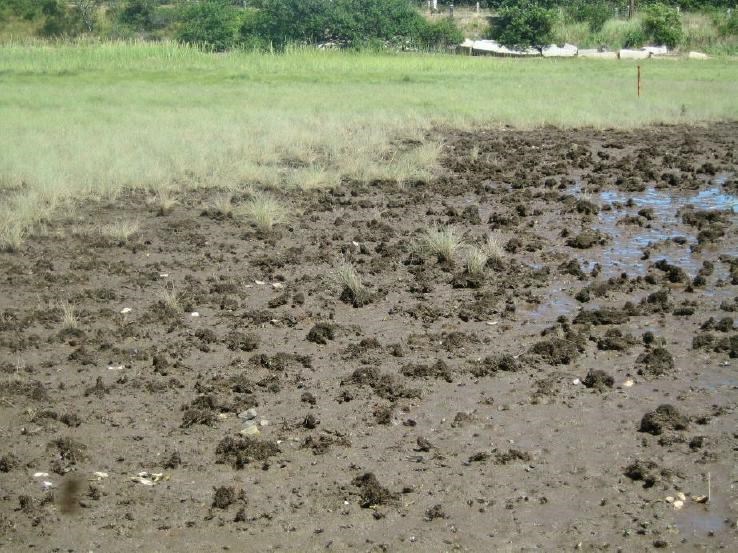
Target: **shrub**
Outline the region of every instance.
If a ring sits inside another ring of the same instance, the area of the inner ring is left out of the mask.
[[[192,44],[196,44],[213,51],[225,51],[234,45],[237,30],[239,26],[238,12],[227,0],[210,0],[208,1],[200,1],[184,8],[180,17],[181,24],[177,36],[180,41]]]
[[[153,0],[127,0],[120,9],[117,15],[118,22],[138,30],[148,31],[154,27],[156,5]]]
[[[656,44],[662,44],[672,48],[676,47],[683,39],[683,31],[679,14],[676,9],[661,3],[656,3],[646,7],[644,11],[643,30],[645,36]]]
[[[491,28],[491,36],[505,46],[519,48],[534,46],[541,46],[551,42],[553,34],[553,26],[556,16],[554,11],[543,6],[535,0],[522,0],[517,2],[513,0],[506,0]]]
[[[59,36],[74,36],[80,33],[82,29],[81,23],[72,13],[68,8],[66,4],[56,0],[42,0],[41,13],[44,18],[44,22],[39,31],[42,36],[50,37]]]
[[[461,43],[464,39],[464,35],[451,19],[445,18],[434,22],[430,22],[426,25],[421,26],[417,40],[418,45],[426,48],[441,47],[445,47]]]
[[[446,20],[435,23],[428,23],[408,0],[256,0],[251,4],[258,10],[246,16],[241,31],[241,39],[246,43],[265,42],[281,48],[290,43],[305,43],[310,44],[331,42],[349,46],[362,46],[380,44],[438,46],[461,41],[461,36],[452,21]]]
[[[627,30],[623,38],[623,47],[628,48],[637,48],[643,46],[647,39],[642,26]]]
[[[606,0],[576,0],[567,10],[572,19],[577,22],[586,22],[591,32],[600,32],[609,18],[613,16],[613,8]]]
[[[729,14],[731,15],[718,18],[716,22],[719,33],[723,36],[738,36],[738,10],[734,10]]]
[[[436,256],[439,261],[445,261],[449,262],[453,261],[454,254],[463,243],[461,238],[453,228],[449,227],[444,227],[438,228],[434,227],[425,230],[418,243],[418,248],[420,252]]]

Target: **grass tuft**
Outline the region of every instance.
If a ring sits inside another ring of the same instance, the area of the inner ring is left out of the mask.
[[[456,252],[463,243],[462,239],[452,227],[434,227],[425,230],[420,238],[418,245],[419,251],[428,255],[434,255],[441,261],[453,261]]]
[[[218,217],[229,218],[233,216],[234,208],[232,201],[232,194],[228,193],[218,193],[208,203],[206,206],[206,210],[209,215]]]
[[[255,194],[247,201],[242,210],[247,219],[261,232],[268,232],[272,230],[274,225],[282,223],[287,220],[287,211],[285,207],[270,195],[266,193],[260,192]]]
[[[472,246],[467,249],[465,261],[466,271],[469,276],[476,277],[480,277],[484,275],[488,258],[485,248],[481,248],[474,246]]]
[[[183,308],[181,300],[181,294],[173,283],[167,283],[159,293],[159,299],[166,308],[175,313],[183,313]]]
[[[75,307],[67,301],[59,303],[59,307],[62,311],[62,328],[65,330],[75,330],[79,328],[79,322],[76,311]]]
[[[487,236],[487,239],[481,248],[487,258],[495,261],[499,261],[504,258],[505,252],[503,247],[501,237],[491,234]]]
[[[26,237],[27,232],[23,225],[19,222],[11,219],[0,223],[0,251],[11,252],[17,252],[22,245]]]
[[[132,220],[124,220],[104,225],[100,227],[100,234],[106,238],[118,242],[126,242],[139,231],[140,225],[138,221]]]

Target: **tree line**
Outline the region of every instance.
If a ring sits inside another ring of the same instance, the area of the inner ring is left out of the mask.
[[[37,34],[47,37],[73,37],[85,34],[96,34],[113,38],[138,37],[148,39],[175,38],[216,52],[238,47],[261,49],[281,49],[290,44],[320,44],[341,47],[442,48],[460,43],[464,38],[451,17],[426,18],[422,13],[427,0],[0,0],[0,22],[14,17],[37,23]],[[625,14],[635,6],[643,17],[641,27],[633,38],[634,47],[640,41],[677,46],[683,36],[678,9],[717,9],[734,8],[737,0],[480,0],[480,7],[493,9],[489,36],[508,46],[541,46],[551,42],[554,23],[562,16],[588,24],[592,32],[597,32],[616,13]],[[738,33],[738,20],[735,13],[721,24],[727,33]],[[476,0],[454,0],[455,6],[476,5]],[[438,4],[447,6],[452,0],[441,0]]]

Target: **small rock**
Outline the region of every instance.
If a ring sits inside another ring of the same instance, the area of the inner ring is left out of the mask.
[[[191,315],[191,317],[195,318],[200,317],[200,314],[197,312],[192,312]]]
[[[248,410],[240,412],[238,415],[239,418],[245,420],[252,420],[256,418],[257,417],[257,413],[256,409],[253,408],[249,408]]]
[[[125,315],[126,314],[131,312],[132,310],[132,308],[128,307],[123,307],[125,308],[121,309],[120,313]]]

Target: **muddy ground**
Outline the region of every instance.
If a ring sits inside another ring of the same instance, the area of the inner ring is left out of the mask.
[[[699,127],[664,126],[632,131],[495,130],[447,135],[442,174],[431,182],[347,184],[336,190],[283,195],[293,218],[264,235],[241,219],[202,209],[213,193],[191,193],[168,213],[160,213],[141,191],[109,203],[86,204],[14,253],[0,253],[0,548],[4,551],[508,551],[736,551],[738,344],[737,122]],[[420,231],[432,224],[452,225],[473,244],[493,231],[505,249],[504,257],[489,262],[483,279],[469,277],[460,263],[442,262],[414,251]],[[369,290],[357,308],[336,283],[332,273],[343,256],[355,264]],[[125,244],[98,237],[96,224],[137,218],[141,230]],[[65,328],[61,300],[76,307],[79,329]],[[181,311],[162,301],[174,289]]]

